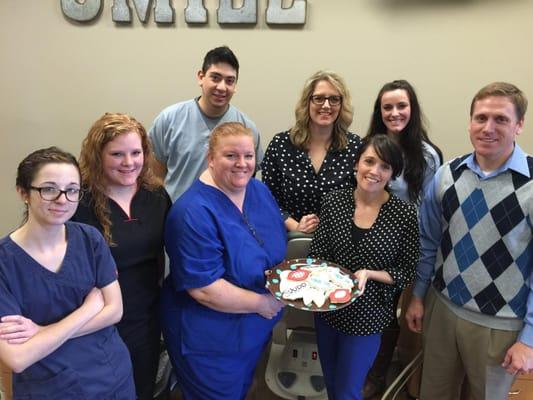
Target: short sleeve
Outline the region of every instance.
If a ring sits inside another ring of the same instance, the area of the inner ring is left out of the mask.
[[[264,151],[262,147],[259,131],[254,126],[257,137],[257,141],[255,149],[256,157],[256,165],[257,165],[256,169],[259,170],[261,169],[262,161],[264,157]]]
[[[189,208],[176,206],[172,208],[166,223],[165,236],[165,245],[170,261],[170,268],[174,286],[177,291],[207,286],[223,276],[225,272],[223,257],[223,245],[219,239],[214,219],[209,210],[200,206]]]
[[[87,237],[91,244],[95,264],[96,278],[96,287],[102,288],[117,280],[117,268],[108,245],[99,231],[95,228],[91,226],[83,224],[78,224],[86,233]]]
[[[17,302],[10,289],[8,283],[7,278],[5,275],[5,267],[4,261],[0,259],[0,318],[7,315],[17,315],[21,314],[21,307]]]
[[[242,122],[244,126],[248,128],[252,131],[254,138],[255,145],[256,167],[256,171],[261,169],[262,165],[261,164],[264,156],[264,152],[262,147],[260,133],[255,123],[246,115],[240,111],[235,108],[232,108],[233,111],[232,114],[234,116],[229,118],[233,118],[237,121]]]
[[[168,146],[165,145],[165,140],[166,132],[168,128],[168,124],[167,119],[163,111],[156,118],[153,123],[152,127],[150,129],[148,134],[152,145],[153,150],[157,160],[165,164],[167,163],[168,156],[167,149]]]

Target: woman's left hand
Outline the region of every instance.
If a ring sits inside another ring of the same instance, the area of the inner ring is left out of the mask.
[[[261,304],[258,311],[258,314],[267,319],[271,319],[275,317],[284,307],[284,303],[281,302],[269,293],[261,295]]]
[[[315,232],[318,226],[319,222],[319,217],[315,214],[307,214],[309,215],[304,215],[300,220],[297,226],[296,230],[302,232],[302,233],[311,234]]]
[[[363,295],[365,290],[366,284],[369,278],[369,271],[365,269],[361,269],[352,274],[356,280],[357,278],[358,284],[358,289],[360,293],[359,296]]]
[[[5,340],[11,344],[19,344],[24,343],[40,331],[41,327],[31,320],[20,315],[9,315],[1,318],[0,327],[0,339]]]

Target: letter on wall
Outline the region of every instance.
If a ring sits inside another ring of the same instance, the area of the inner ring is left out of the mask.
[[[217,19],[219,24],[231,23],[240,24],[255,24],[257,21],[257,0],[244,0],[241,8],[233,8],[233,0],[219,0],[219,7],[217,11]]]
[[[155,0],[155,6],[154,19],[156,23],[174,23],[174,10],[170,4],[170,0]],[[115,22],[132,22],[132,16],[131,9],[128,4],[128,0],[114,0],[112,8],[112,20]],[[151,0],[133,0],[139,20],[144,23],[147,23],[149,8],[150,8]]]
[[[187,6],[185,10],[185,19],[186,23],[191,24],[203,24],[207,23],[207,11],[204,5],[203,0],[187,0]]]
[[[82,3],[76,0],[61,0],[61,4],[62,12],[68,17],[74,20],[82,22],[89,21],[95,18],[99,13],[102,6],[102,0],[86,0]]]
[[[217,23],[222,24],[257,24],[257,0],[240,0],[242,6],[234,8],[234,0],[219,0],[219,6],[217,10]],[[283,0],[269,0],[266,12],[266,24],[305,24],[307,0],[292,0],[290,7],[283,7]],[[80,22],[87,22],[97,17],[103,6],[103,0],[61,0],[62,11],[67,17]],[[185,10],[185,22],[189,24],[206,24],[208,20],[208,12],[204,4],[204,0],[187,0],[187,6]],[[171,0],[153,0],[155,2],[154,9],[154,19],[155,23],[172,24],[175,20],[175,11],[171,4]],[[113,0],[112,7],[112,21],[122,23],[131,23],[133,18],[129,0]],[[143,23],[148,22],[149,13],[152,5],[152,0],[132,0],[139,20]]]
[[[173,23],[175,18],[174,9],[170,3],[170,0],[156,0],[154,19],[156,23]]]
[[[293,0],[292,5],[286,8],[282,8],[282,0],[268,0],[268,7],[266,13],[266,20],[267,24],[305,24],[306,16],[306,0]]]

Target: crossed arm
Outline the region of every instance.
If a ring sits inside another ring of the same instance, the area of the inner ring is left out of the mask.
[[[119,321],[122,315],[122,300],[118,280],[101,289],[93,288],[89,293],[80,307],[59,321],[46,326],[38,326],[30,320],[20,315],[11,315],[2,317],[0,325],[0,357],[4,363],[16,373],[20,373],[30,366],[53,352],[69,339],[85,335],[94,332]]]

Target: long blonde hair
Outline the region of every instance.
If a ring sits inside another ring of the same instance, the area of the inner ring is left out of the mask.
[[[310,139],[309,125],[310,121],[309,106],[310,99],[317,84],[321,81],[329,82],[339,92],[342,97],[341,109],[333,127],[331,149],[334,150],[341,150],[345,148],[347,144],[347,135],[348,129],[353,120],[353,110],[351,102],[351,97],[344,81],[340,76],[333,72],[327,71],[318,71],[306,81],[300,98],[296,105],[295,112],[295,124],[290,130],[290,138],[292,143],[297,147],[301,149],[307,149]]]
[[[112,239],[110,213],[106,191],[106,182],[102,162],[102,156],[104,147],[118,136],[131,132],[136,132],[140,135],[144,158],[144,164],[138,178],[138,185],[149,190],[153,190],[162,186],[162,182],[155,176],[151,168],[154,161],[154,155],[145,128],[134,118],[128,115],[119,113],[105,113],[91,127],[87,136],[83,141],[79,161],[84,189],[90,192],[92,196],[92,204],[90,204],[103,230],[103,236],[110,245],[114,244]]]

